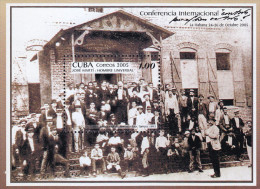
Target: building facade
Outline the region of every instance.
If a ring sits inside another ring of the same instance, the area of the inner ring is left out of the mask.
[[[60,31],[49,41],[44,45],[43,50],[39,51],[31,60],[39,63],[40,105],[50,102],[52,98],[56,98],[69,83],[77,84],[81,82],[85,83],[95,80],[99,82],[105,79],[112,83],[115,83],[120,80],[125,82],[138,81],[139,78],[144,77],[146,81],[156,83],[155,77],[158,77],[153,69],[141,70],[133,75],[129,74],[108,74],[104,75],[96,74],[72,74],[70,70],[70,62],[133,62],[137,67],[142,63],[149,63],[154,62],[160,66],[161,84],[170,84],[178,90],[182,89],[186,89],[187,93],[191,88],[195,90],[197,94],[202,94],[206,97],[211,94],[218,99],[222,99],[226,105],[241,106],[241,107],[252,106],[252,42],[250,37],[251,33],[251,29],[237,29],[198,27],[161,27],[135,16],[120,10],[106,15],[88,22]]]

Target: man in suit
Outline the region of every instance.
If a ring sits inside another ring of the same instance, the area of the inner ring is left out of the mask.
[[[213,118],[208,119],[208,123],[210,127],[205,131],[206,139],[209,151],[209,155],[213,166],[214,172],[214,174],[210,176],[213,178],[216,178],[221,176],[220,169],[219,152],[221,150],[221,146],[219,138],[220,138],[219,132],[219,128],[215,125],[215,121],[217,121]]]
[[[40,141],[42,145],[43,157],[42,156],[41,169],[41,174],[45,174],[47,167],[51,162],[50,162],[49,141],[49,137],[51,134],[51,127],[53,127],[53,122],[52,117],[47,117],[46,120],[46,125],[41,129],[40,134]]]
[[[233,131],[238,142],[237,156],[237,160],[240,160],[241,162],[241,158],[240,158],[242,151],[243,153],[244,138],[243,131],[244,123],[242,119],[241,119],[239,115],[239,111],[235,111],[234,114],[235,114],[234,118],[231,119],[231,123],[233,130]]]
[[[253,134],[252,123],[251,121],[247,121],[246,124],[247,124],[247,128],[242,131],[244,131],[245,139],[246,137],[247,153],[250,161],[250,165],[247,167],[251,167],[252,165],[252,150],[253,138]]]
[[[129,98],[129,102],[131,106],[132,104],[133,101],[137,103],[136,104],[137,106],[142,105],[142,101],[140,97],[137,96],[137,91],[133,91],[133,93],[132,97]],[[131,108],[133,107],[129,107]]]
[[[102,82],[101,87],[98,91],[99,102],[104,101],[106,102],[109,98],[108,99],[109,95],[109,92],[106,86],[106,83],[104,82]]]
[[[73,134],[71,133],[73,133],[72,126],[72,106],[71,106],[69,101],[67,99],[65,102],[65,106],[63,114],[64,122],[66,125],[65,132],[66,130],[66,134],[67,150],[65,151],[69,152],[72,152]]]
[[[150,95],[150,99],[153,103],[154,100],[159,98],[157,91],[154,89],[153,84],[151,81],[149,84],[148,82],[148,91]]]
[[[109,84],[108,89],[108,102],[111,108],[111,112],[114,113],[115,113],[116,107],[116,103],[115,98],[116,96],[115,91],[113,85],[114,84]]]
[[[198,110],[198,121],[199,127],[201,131],[202,136],[205,137],[205,131],[207,128],[207,107],[203,100],[204,100],[204,96],[201,94],[199,95]]]
[[[229,131],[229,130],[233,130],[231,126],[230,128],[231,122],[231,120],[229,115],[228,114],[227,109],[225,106],[223,109],[224,113],[223,117],[222,115],[219,122],[219,126],[221,134],[220,141],[222,141],[222,140],[226,135]]]
[[[203,172],[200,158],[201,141],[201,139],[196,135],[195,134],[195,129],[192,129],[191,132],[191,134],[188,139],[189,150],[190,162],[189,169],[189,173],[193,172],[194,170],[194,162],[196,161],[198,166],[199,172]]]
[[[118,83],[118,88],[115,92],[116,96],[116,102],[117,106],[116,111],[116,116],[118,120],[119,124],[120,123],[122,122],[127,123],[127,110],[128,98],[128,94],[127,90],[123,88],[123,83],[124,82],[120,81]]]
[[[87,108],[89,108],[91,103],[94,102],[96,104],[98,100],[97,101],[98,97],[97,92],[94,88],[93,85],[93,83],[91,82],[88,83],[88,88],[85,94],[85,101],[84,99],[86,107]]]
[[[34,138],[35,130],[36,130],[31,123],[29,126],[28,124],[25,130],[27,132],[26,134],[26,138],[23,143],[21,150],[21,155],[23,164],[22,168],[24,175],[25,176],[29,175],[33,176],[36,172],[36,160],[39,160],[40,145],[38,140],[35,136]]]
[[[191,119],[193,117],[197,119],[198,103],[198,98],[194,96],[195,94],[194,95],[194,90],[191,89],[190,92],[189,96],[187,100],[187,101],[188,112]]]
[[[174,134],[178,132],[179,130],[178,120],[179,112],[179,107],[178,98],[176,93],[176,89],[171,89],[173,90],[169,90],[168,95],[169,95],[167,99],[166,97],[165,103],[166,115],[168,116],[168,120],[171,134]]]
[[[208,96],[209,102],[207,105],[208,117],[211,115],[214,115],[215,116],[217,108],[218,108],[218,104],[215,100],[214,96],[212,95],[210,95]]]
[[[51,106],[49,110],[48,111],[47,116],[52,117],[53,121],[53,124],[56,125],[57,111],[57,103],[55,99],[53,99],[51,103]]]
[[[150,96],[147,92],[147,94],[144,94],[143,96],[145,100],[142,104],[142,105],[144,109],[144,112],[146,115],[147,111],[147,107],[149,107],[150,106],[153,110],[153,104],[151,100],[150,101]]]

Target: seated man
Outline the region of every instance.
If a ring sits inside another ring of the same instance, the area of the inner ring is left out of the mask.
[[[106,172],[105,161],[103,157],[103,152],[101,148],[100,150],[100,146],[97,142],[94,147],[94,150],[93,148],[91,152],[92,166],[93,172],[93,176],[96,176],[96,169],[97,163],[101,163],[102,167],[102,170],[105,174]]]
[[[134,150],[132,148],[131,144],[128,144],[126,149],[124,153],[124,159],[126,167],[126,170],[129,171],[129,168],[135,166],[136,160],[135,162],[135,157]]]
[[[122,179],[126,176],[122,171],[120,165],[120,159],[119,155],[116,151],[115,147],[111,147],[111,153],[108,154],[107,159],[107,169],[110,170],[113,168],[115,168],[118,172]]]
[[[122,141],[120,137],[119,135],[118,137],[118,133],[117,131],[113,131],[113,135],[108,141],[108,146],[111,147],[115,147],[117,152],[121,155],[123,155],[124,150],[122,145]]]
[[[89,174],[89,169],[91,165],[91,160],[88,156],[88,152],[86,150],[83,155],[84,156],[81,156],[79,160],[80,164],[81,175],[84,175],[84,171],[87,171],[86,177],[87,176],[88,178]]]

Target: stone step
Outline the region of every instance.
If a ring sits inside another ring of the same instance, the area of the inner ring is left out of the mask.
[[[46,180],[56,178],[64,178],[65,176],[65,171],[55,171],[53,177],[50,173],[40,174],[36,174],[34,180],[38,181],[42,180]],[[241,162],[239,161],[234,161],[224,162],[220,162],[220,167],[222,168],[238,166],[243,166],[248,165],[251,163],[247,160]],[[83,172],[81,176],[81,170],[70,170],[70,176],[73,177],[79,177],[83,176],[87,174],[87,172]],[[24,177],[20,175],[21,176],[17,175],[19,176],[14,176],[12,177],[12,181],[21,181],[30,180],[30,178],[24,178]],[[139,175],[140,174],[135,171],[131,171],[127,172],[127,177],[134,177]],[[210,163],[206,163],[208,164],[202,164],[203,170],[210,169],[212,169],[212,164]],[[116,172],[110,172],[105,176],[113,178],[118,176],[118,173]],[[187,171],[188,170],[183,170],[183,168],[175,168],[173,172],[175,172],[174,173]],[[104,173],[101,173],[100,169],[98,169],[97,176]],[[90,177],[94,177],[90,172]],[[154,174],[158,174],[156,171]]]

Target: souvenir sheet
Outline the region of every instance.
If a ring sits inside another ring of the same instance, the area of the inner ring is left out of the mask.
[[[6,95],[6,185],[11,186],[117,186],[123,185],[136,186],[146,185],[163,186],[254,186],[256,182],[256,148],[255,89],[254,85],[256,54],[256,8],[255,4],[82,4],[71,4],[7,3],[6,8],[7,51],[6,56]]]

